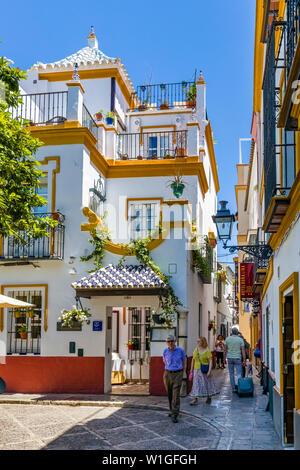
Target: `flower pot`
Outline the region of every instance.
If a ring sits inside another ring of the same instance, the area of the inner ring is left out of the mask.
[[[30,311],[28,311],[26,315],[28,316],[26,317],[33,318],[34,316],[34,311],[32,310]]]
[[[176,153],[176,157],[184,157],[186,155],[186,151],[185,148],[177,148]]]
[[[20,318],[21,316],[21,312],[19,310],[15,310],[17,311],[14,311],[14,317],[16,318]]]
[[[21,339],[27,339],[27,337],[28,333],[26,332],[20,332],[19,334]]]
[[[220,276],[221,281],[226,281],[226,276],[222,274]]]
[[[137,155],[137,160],[143,160],[143,158],[140,154],[138,157]]]
[[[108,125],[112,125],[114,122],[114,118],[110,117],[106,117],[106,124]]]
[[[59,221],[60,215],[62,215],[58,212],[56,212],[52,214],[52,219],[58,221]]]
[[[170,109],[170,108],[169,104],[161,104],[160,106],[160,110],[165,110]]]
[[[147,106],[145,105],[139,105],[138,107],[138,111],[145,111],[147,108]]]
[[[128,160],[128,156],[126,155],[122,155],[121,158],[123,160]]]
[[[157,156],[156,155],[152,155],[151,158],[153,159],[157,159]]]
[[[183,183],[173,183],[172,182],[171,187],[176,198],[178,198],[183,195],[182,194],[185,186]]]
[[[101,121],[102,119],[102,113],[98,112],[100,113],[96,113],[95,116],[97,120],[97,121]]]
[[[187,100],[186,104],[188,108],[191,108],[196,107],[196,100],[194,99],[189,99],[191,100]]]
[[[216,247],[217,241],[217,240],[212,238],[208,240],[210,244],[211,247],[214,248]]]
[[[128,345],[128,350],[133,350],[133,345]]]

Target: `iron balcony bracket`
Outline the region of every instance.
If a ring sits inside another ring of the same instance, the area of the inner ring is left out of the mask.
[[[224,248],[228,248],[230,253],[234,253],[240,251],[242,251],[256,258],[260,259],[269,260],[273,253],[273,249],[267,244],[261,243],[254,245],[238,245],[226,246],[226,244],[224,244]]]

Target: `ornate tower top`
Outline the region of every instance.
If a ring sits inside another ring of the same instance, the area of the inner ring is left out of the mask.
[[[93,49],[94,48],[98,49],[98,41],[95,34],[93,26],[91,26],[91,30],[89,35],[88,38],[88,46]]]
[[[199,77],[197,81],[197,84],[205,84],[204,77],[203,79],[202,71],[200,71]]]

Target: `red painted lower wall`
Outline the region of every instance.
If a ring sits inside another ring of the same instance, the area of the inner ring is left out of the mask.
[[[163,362],[162,357],[151,357],[150,362],[150,384],[149,382],[150,395],[161,396],[166,396],[167,394],[164,385],[163,380],[163,376],[165,367]],[[187,370],[188,376],[190,368],[192,357],[187,358]],[[190,393],[192,387],[192,383],[187,379],[187,393]]]
[[[161,396],[166,396],[167,394],[164,385],[163,381],[163,377],[165,366],[164,364],[161,356],[157,357],[151,357],[150,360],[150,368],[149,387],[150,395]]]
[[[6,381],[6,392],[33,393],[79,393],[100,394],[104,394],[104,357],[51,357],[29,356],[25,357],[21,356],[6,356],[6,364],[0,364],[0,376]]]

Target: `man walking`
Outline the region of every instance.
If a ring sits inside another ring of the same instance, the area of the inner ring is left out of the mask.
[[[245,346],[243,339],[238,335],[239,332],[237,328],[232,328],[232,335],[226,338],[225,343],[225,356],[228,361],[228,367],[230,378],[231,386],[233,392],[237,392],[237,386],[235,383],[235,370],[236,368],[237,380],[242,377],[242,367],[246,365],[246,361]],[[241,356],[243,360],[242,363]]]
[[[165,387],[168,394],[170,414],[169,415],[174,423],[178,423],[178,416],[180,408],[180,391],[182,383],[184,370],[186,372],[186,356],[184,350],[180,347],[175,345],[176,338],[172,335],[168,335],[166,340],[167,346],[163,352],[163,361],[165,365],[165,370],[163,378]]]

